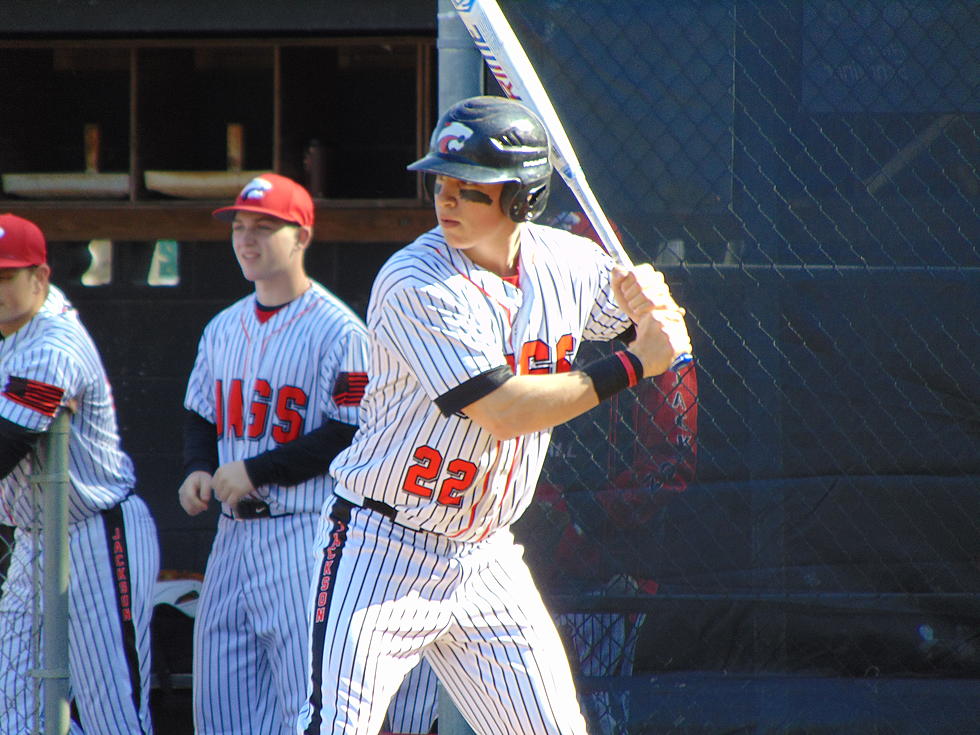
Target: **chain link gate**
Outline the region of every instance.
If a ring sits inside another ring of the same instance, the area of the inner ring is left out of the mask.
[[[664,272],[688,315],[697,365],[679,380],[664,379],[557,429],[534,504],[515,530],[562,629],[594,733],[835,732],[960,733],[980,722],[980,72],[980,5],[972,0],[537,0],[503,0],[501,5],[547,88],[601,203],[636,261],[651,260]],[[589,234],[574,200],[555,177],[556,191],[542,220]],[[588,344],[579,358],[585,363],[605,349]]]

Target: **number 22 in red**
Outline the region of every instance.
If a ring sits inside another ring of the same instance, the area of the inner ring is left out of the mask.
[[[408,469],[403,486],[404,491],[426,498],[431,498],[435,491],[438,478],[443,467],[443,457],[436,449],[424,445],[416,448],[414,455],[416,462]],[[461,506],[461,496],[472,484],[477,472],[476,465],[469,461],[457,458],[446,463],[445,470],[446,477],[438,487],[437,502],[443,505],[452,506]]]

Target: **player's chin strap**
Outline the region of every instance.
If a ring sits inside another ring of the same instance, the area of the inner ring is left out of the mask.
[[[588,364],[581,369],[592,380],[594,388],[600,402],[623,390],[635,386],[644,376],[643,364],[637,356],[628,350],[622,350],[616,352],[612,355]]]

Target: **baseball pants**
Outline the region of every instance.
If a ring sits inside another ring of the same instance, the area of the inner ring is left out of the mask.
[[[374,735],[382,725],[386,707],[405,677],[424,655],[467,721],[479,735],[584,735],[586,730],[562,643],[522,558],[522,550],[505,531],[478,543],[455,542],[445,536],[409,530],[373,511],[336,504],[332,515],[321,520],[317,543],[322,552],[311,591],[311,677],[308,700],[300,714],[297,732],[312,735]]]
[[[78,720],[71,723],[71,732],[76,735],[109,735],[128,734],[151,735],[152,725],[149,708],[150,678],[150,626],[153,592],[159,569],[159,550],[154,522],[144,501],[133,495],[114,508],[72,524],[69,529],[69,552],[71,568],[69,583],[69,695],[77,708]],[[3,735],[28,735],[32,730],[34,701],[28,671],[37,666],[32,654],[31,614],[33,591],[31,560],[41,536],[16,529],[14,549],[0,604],[0,730]]]

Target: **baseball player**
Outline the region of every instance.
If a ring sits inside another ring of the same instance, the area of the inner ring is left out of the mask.
[[[336,497],[318,530],[319,561],[312,585],[309,696],[297,725],[297,732],[369,735],[378,731],[388,702],[404,676],[424,656],[472,727],[480,734],[537,735],[586,732],[564,651],[509,528],[530,504],[552,429],[645,377],[665,372],[675,356],[691,349],[681,309],[674,303],[662,278],[649,266],[621,270],[591,241],[531,222],[545,207],[551,173],[547,133],[538,118],[520,103],[496,97],[474,97],[456,104],[438,121],[428,155],[408,167],[432,175],[437,226],[397,253],[378,272],[368,310],[372,368],[357,436],[331,465]],[[609,340],[625,336],[631,347],[577,371],[570,369],[581,339]]]
[[[39,435],[49,428],[58,411],[70,410],[69,459],[69,687],[73,705],[71,732],[84,734],[153,733],[149,709],[150,625],[154,587],[160,562],[156,529],[146,504],[133,493],[135,482],[132,463],[120,445],[111,390],[96,347],[64,293],[51,284],[44,235],[33,223],[10,214],[0,215],[0,411],[0,495],[3,523],[16,526],[14,548],[0,603],[0,723],[3,735],[34,733],[31,711],[34,707],[28,672],[39,664],[32,657],[32,556],[40,547],[40,501],[28,480]]]
[[[313,236],[314,205],[306,189],[288,178],[270,173],[256,178],[244,187],[233,205],[216,210],[213,216],[231,223],[233,249],[245,278],[254,284],[254,292],[217,314],[204,330],[186,392],[185,479],[179,490],[180,503],[191,516],[206,510],[213,494],[221,503],[221,516],[207,566],[195,624],[193,678],[193,707],[196,733],[285,733],[291,730],[303,697],[307,647],[305,609],[312,571],[311,560],[315,526],[333,482],[326,474],[329,462],[353,435],[366,378],[366,331],[357,315],[305,272],[304,256]]]

